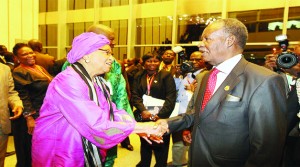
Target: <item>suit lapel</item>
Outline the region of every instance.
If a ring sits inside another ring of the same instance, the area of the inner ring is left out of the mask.
[[[201,85],[197,85],[200,87],[198,89],[197,87],[195,93],[198,93],[194,95],[196,95],[196,97],[194,102],[195,106],[195,115],[200,115],[201,111],[202,102],[204,97],[204,93],[206,88],[207,83],[210,72],[204,72],[206,73],[201,73],[199,74],[200,76],[197,75],[197,81],[198,83],[201,82]],[[195,123],[196,121],[197,123],[197,121],[199,117],[196,117]]]
[[[220,86],[213,95],[210,100],[207,104],[205,108],[202,112],[200,112],[200,120],[201,120],[205,119],[208,115],[212,113],[212,111],[219,106],[221,101],[225,101],[224,100],[229,93],[233,90],[240,81],[240,79],[239,77],[243,72],[247,63],[247,61],[243,58],[242,58],[229,74]],[[200,106],[198,109],[200,111],[200,109],[202,102],[205,90],[205,88],[199,91],[202,95],[201,101],[198,101]],[[208,75],[206,81],[205,83],[207,83]]]

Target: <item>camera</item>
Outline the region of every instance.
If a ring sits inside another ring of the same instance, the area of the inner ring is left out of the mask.
[[[187,59],[187,56],[184,50],[181,46],[175,46],[177,47],[173,47],[172,50],[177,54],[180,59],[185,60]]]
[[[172,49],[172,50],[178,55],[179,59],[183,60],[183,62],[180,66],[180,69],[182,72],[183,73],[193,72],[194,70],[193,63],[194,62],[185,60],[188,58],[184,50],[181,46],[177,46]]]
[[[275,37],[275,39],[279,44],[280,48],[282,49],[282,53],[279,54],[277,58],[276,63],[278,67],[279,68],[288,69],[292,67],[298,63],[298,57],[295,53],[287,51],[289,43],[289,42],[286,35],[279,35]]]
[[[191,61],[187,61],[183,62],[180,66],[180,70],[184,73],[193,72],[194,70],[193,62]]]

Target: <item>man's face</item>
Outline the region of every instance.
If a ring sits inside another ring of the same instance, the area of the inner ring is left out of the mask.
[[[115,40],[115,35],[112,31],[112,33],[107,34],[107,38],[108,38],[110,42],[110,46],[113,50],[115,43],[114,38]]]
[[[202,42],[199,46],[199,51],[202,52],[202,56],[204,60],[212,65],[217,65],[221,63],[226,60],[226,57],[224,57],[227,51],[226,44],[225,46],[226,37],[227,37],[221,28],[221,26],[217,24],[213,24],[215,25],[210,25],[204,30],[201,39],[202,37],[203,44]]]
[[[205,68],[205,62],[202,57],[202,53],[198,51],[197,52],[193,52],[190,57],[190,61],[194,62],[193,63],[193,66],[196,71],[201,69],[204,68]]]
[[[289,69],[284,69],[284,71],[296,77],[298,76],[298,73],[300,73],[300,63],[297,64]]]
[[[163,63],[168,65],[172,63],[175,57],[175,53],[171,50],[166,50],[163,55],[162,57]]]

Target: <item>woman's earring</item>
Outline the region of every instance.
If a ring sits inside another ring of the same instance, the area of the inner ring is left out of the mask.
[[[86,60],[85,58],[85,62],[88,63],[91,61],[87,59]]]

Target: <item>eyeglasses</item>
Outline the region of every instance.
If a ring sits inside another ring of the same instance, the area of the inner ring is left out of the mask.
[[[109,56],[112,56],[113,54],[111,51],[103,49],[97,49],[104,52]]]

